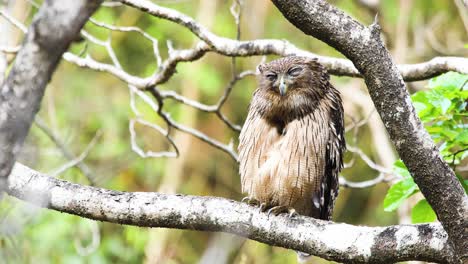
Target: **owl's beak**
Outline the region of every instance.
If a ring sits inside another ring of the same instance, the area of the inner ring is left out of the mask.
[[[279,89],[280,95],[283,96],[286,94],[287,90],[287,85],[285,84],[284,77],[285,76],[281,75]]]

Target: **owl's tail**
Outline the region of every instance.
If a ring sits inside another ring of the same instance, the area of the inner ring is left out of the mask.
[[[298,251],[296,251],[297,255],[297,259],[298,263],[305,263],[310,259],[311,255],[311,254],[306,253]]]

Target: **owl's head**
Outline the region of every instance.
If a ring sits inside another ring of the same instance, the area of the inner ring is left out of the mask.
[[[303,93],[315,96],[319,96],[324,93],[323,89],[326,89],[329,80],[329,76],[323,66],[314,59],[306,57],[290,56],[274,60],[268,63],[262,64],[257,67],[260,73],[259,82],[259,89],[263,89],[266,92],[277,95],[284,98],[291,94],[301,94]]]

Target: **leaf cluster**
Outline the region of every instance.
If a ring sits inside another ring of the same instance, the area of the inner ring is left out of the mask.
[[[441,154],[447,163],[451,165],[453,169],[465,159],[468,158],[468,76],[458,73],[450,72],[430,80],[428,84],[428,90],[418,91],[411,96],[412,101],[420,119],[438,147]],[[384,211],[394,211],[407,199],[420,191],[410,174],[404,163],[400,159],[394,163],[393,173],[401,177],[401,180],[392,185],[388,191],[384,201]],[[411,217],[413,223],[433,222],[437,219],[436,215],[426,200],[422,199],[412,208]],[[458,173],[457,176],[467,193],[468,189],[467,185],[468,181],[463,179]]]

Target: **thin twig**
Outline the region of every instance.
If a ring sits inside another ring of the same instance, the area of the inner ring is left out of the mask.
[[[372,187],[380,183],[393,181],[392,180],[395,178],[386,178],[384,173],[379,173],[379,175],[373,179],[365,181],[357,182],[353,182],[348,180],[344,177],[342,175],[339,179],[339,182],[342,187],[351,188],[367,188]]]
[[[102,134],[103,133],[99,130],[98,130],[93,138],[82,153],[78,156],[72,159],[58,168],[49,173],[51,176],[55,177],[69,169],[78,165],[81,164],[88,155],[91,150],[95,145]],[[90,180],[91,184],[93,184],[93,180],[96,178],[87,178]]]
[[[43,133],[47,135],[49,138],[59,149],[62,152],[63,156],[71,162],[78,159],[74,155],[66,146],[56,133],[49,128],[41,117],[36,116],[34,123]],[[97,177],[92,171],[86,164],[83,160],[76,163],[76,167],[83,173],[90,183],[90,185],[95,186]]]
[[[0,10],[0,16],[4,17],[5,19],[16,27],[24,33],[28,32],[26,26],[19,21],[17,19],[10,15],[6,12],[4,10]]]

